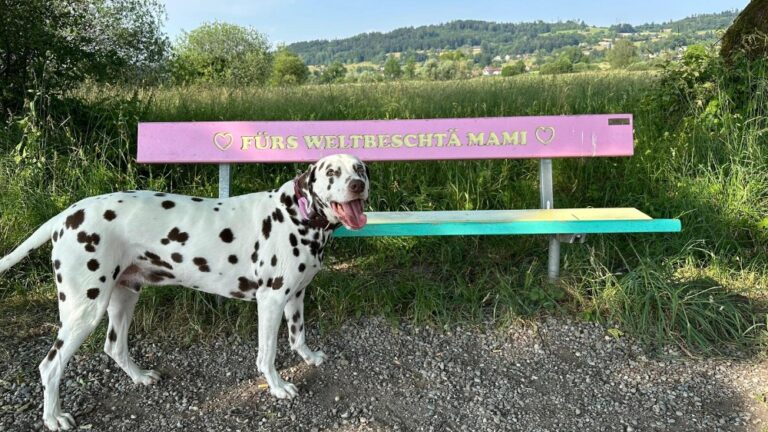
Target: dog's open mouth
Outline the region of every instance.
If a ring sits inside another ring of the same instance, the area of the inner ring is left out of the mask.
[[[345,203],[331,202],[331,207],[337,218],[341,221],[343,225],[349,229],[356,230],[363,228],[367,221],[367,217],[363,212],[363,199],[357,199]]]

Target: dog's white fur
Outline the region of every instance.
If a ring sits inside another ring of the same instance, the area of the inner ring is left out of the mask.
[[[86,198],[49,220],[9,255],[0,260],[0,274],[50,239],[53,243],[52,259],[57,282],[61,325],[56,342],[39,367],[44,388],[44,423],[50,430],[69,429],[75,426],[74,418],[60,409],[59,385],[63,370],[74,353],[107,312],[109,325],[104,349],[135,383],[152,384],[160,379],[158,372],[140,368],[128,354],[127,333],[142,285],[180,285],[206,292],[258,302],[258,370],[264,374],[272,395],[278,398],[291,398],[297,395],[297,388],[280,377],[274,366],[278,330],[283,314],[288,322],[290,346],[309,364],[320,365],[326,356],[322,351],[313,351],[306,345],[303,324],[303,301],[305,289],[322,265],[323,247],[340,220],[329,204],[368,198],[367,168],[357,158],[347,155],[333,155],[322,159],[296,180],[312,214],[321,218],[324,227],[315,227],[298,210],[293,179],[275,190],[222,199],[207,199],[162,193],[130,191]]]

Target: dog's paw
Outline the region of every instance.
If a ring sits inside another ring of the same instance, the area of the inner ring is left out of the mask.
[[[302,357],[307,364],[315,366],[319,366],[323,363],[327,356],[323,351],[320,350],[316,351],[309,351]]]
[[[275,397],[279,399],[291,399],[298,395],[298,390],[294,384],[281,380],[278,384],[274,386],[270,386],[270,393]]]
[[[137,375],[133,377],[134,384],[151,385],[156,383],[161,380],[161,375],[157,371],[151,370],[140,370]]]
[[[67,413],[58,413],[60,414],[55,414],[48,417],[44,418],[44,423],[47,428],[52,431],[67,430],[73,429],[76,425],[73,416]]]

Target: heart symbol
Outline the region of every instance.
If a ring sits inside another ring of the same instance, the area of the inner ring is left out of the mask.
[[[217,132],[213,137],[213,143],[218,149],[222,151],[226,151],[231,145],[233,140],[231,133],[227,132]]]
[[[549,144],[555,137],[555,131],[554,127],[548,126],[550,127],[538,126],[535,131],[535,136],[537,140],[541,143],[545,145]]]

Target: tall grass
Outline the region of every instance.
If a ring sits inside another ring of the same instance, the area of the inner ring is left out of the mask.
[[[315,279],[310,300],[320,323],[332,323],[351,315],[377,313],[435,323],[495,318],[501,321],[542,311],[575,312],[588,319],[608,320],[651,341],[674,341],[692,349],[704,351],[754,343],[760,321],[755,305],[763,300],[767,278],[765,251],[768,178],[766,147],[765,74],[753,76],[754,93],[748,111],[731,105],[724,92],[718,105],[672,119],[659,108],[657,75],[630,73],[594,73],[563,76],[522,76],[517,78],[434,83],[418,82],[278,88],[157,88],[153,89],[83,88],[65,105],[31,106],[26,117],[11,118],[0,136],[0,252],[9,251],[41,223],[79,197],[128,188],[144,188],[202,195],[216,194],[215,166],[142,166],[134,163],[137,121],[368,119],[423,118],[606,113],[634,113],[636,150],[632,158],[555,160],[555,205],[559,207],[602,206],[634,206],[656,217],[681,217],[684,226],[681,234],[591,236],[586,245],[564,246],[563,282],[552,286],[545,281],[546,242],[536,237],[335,239],[328,254],[328,270]],[[537,161],[499,161],[372,163],[372,210],[486,209],[531,208],[538,206]],[[254,306],[234,301],[212,308],[209,297],[189,290],[149,289],[140,302],[137,321],[140,330],[158,327],[205,334],[215,329],[250,331],[253,327]],[[2,302],[15,308],[53,296],[44,252],[3,276]],[[239,165],[234,168],[233,190],[236,194],[271,188],[290,179],[303,167],[292,165]]]

